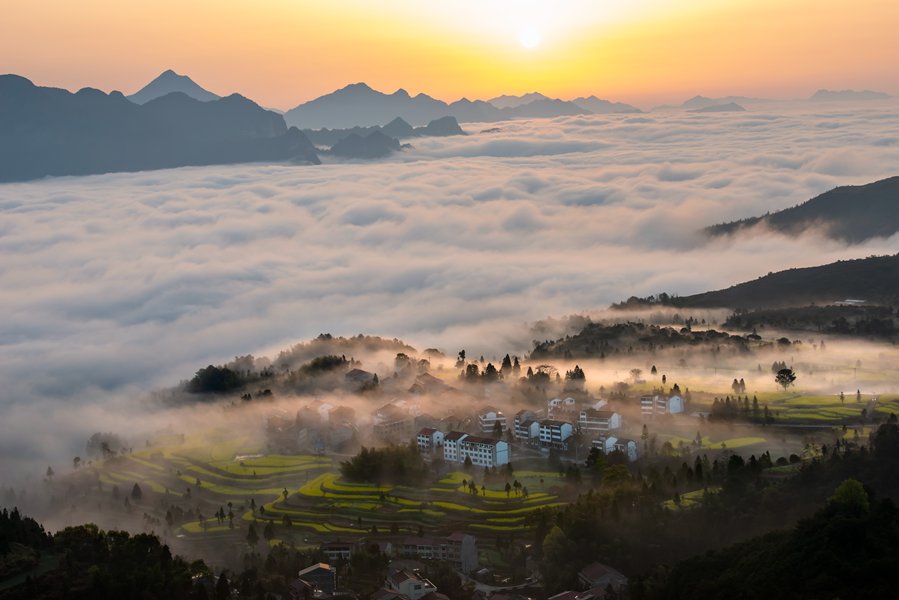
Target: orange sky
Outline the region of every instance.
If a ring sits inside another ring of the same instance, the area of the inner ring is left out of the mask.
[[[269,107],[287,108],[352,82],[363,81],[386,92],[400,87],[450,100],[538,90],[553,96],[570,97],[588,94],[650,106],[659,102],[680,101],[695,94],[805,97],[820,87],[870,89],[899,94],[899,4],[894,0],[383,0],[176,0],[0,0],[0,72],[20,73],[39,84],[77,89],[86,86],[132,93],[167,67],[188,75],[204,87],[222,95],[236,90]],[[526,49],[520,41],[526,31],[540,38],[536,48]]]

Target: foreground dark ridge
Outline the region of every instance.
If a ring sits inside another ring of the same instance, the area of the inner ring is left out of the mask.
[[[613,308],[637,308],[653,305],[663,305],[688,308],[722,308],[745,309],[793,307],[814,304],[830,304],[848,299],[861,300],[869,304],[895,304],[899,298],[899,254],[890,256],[883,256],[837,262],[821,266],[791,269],[769,274],[752,281],[741,283],[725,289],[680,297],[663,294],[646,298],[632,297],[625,302],[613,306]]]
[[[821,228],[828,237],[852,243],[859,243],[871,238],[893,236],[899,229],[899,175],[865,185],[838,187],[796,206],[770,214],[712,226],[705,229],[705,233],[712,236],[734,235],[744,230],[759,226],[784,234],[793,235],[815,228]]]

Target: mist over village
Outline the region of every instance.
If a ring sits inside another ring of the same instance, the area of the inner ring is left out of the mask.
[[[818,3],[537,0],[339,2],[48,2],[5,5],[0,23],[0,600],[50,599],[469,600],[855,599],[893,597],[899,552],[899,101],[899,14],[887,0]]]

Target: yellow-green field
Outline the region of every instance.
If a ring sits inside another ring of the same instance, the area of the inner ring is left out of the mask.
[[[227,536],[240,541],[251,523],[255,523],[259,536],[268,523],[275,529],[277,538],[306,543],[366,534],[374,528],[413,535],[423,527],[430,533],[448,534],[453,531],[522,533],[528,530],[527,516],[540,508],[560,505],[571,498],[559,498],[562,480],[558,473],[532,470],[491,476],[485,484],[483,473],[450,472],[420,488],[346,482],[339,477],[339,461],[325,456],[295,455],[259,455],[246,443],[216,434],[204,440],[188,440],[183,444],[161,448],[150,448],[102,461],[90,466],[105,487],[117,486],[124,497],[136,482],[144,493],[137,503],[156,508],[168,505],[189,505],[199,512],[179,525],[175,534],[200,541]],[[518,480],[529,493],[505,492],[505,484]],[[214,517],[218,510],[233,511],[233,519]],[[477,494],[469,492],[468,481],[476,482]]]
[[[795,393],[772,392],[757,394],[760,405],[767,405],[777,422],[823,422],[832,421],[839,422],[861,420],[861,409],[867,409],[872,396],[863,394],[861,402],[857,402],[855,394],[847,393],[842,403],[838,395],[812,395]],[[875,414],[885,416],[891,413],[899,414],[899,396],[892,394],[880,395],[874,409]]]

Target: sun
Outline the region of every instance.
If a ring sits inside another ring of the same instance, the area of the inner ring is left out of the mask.
[[[541,40],[540,32],[534,26],[527,26],[522,28],[519,34],[519,40],[522,46],[527,49],[534,49],[540,44]]]

